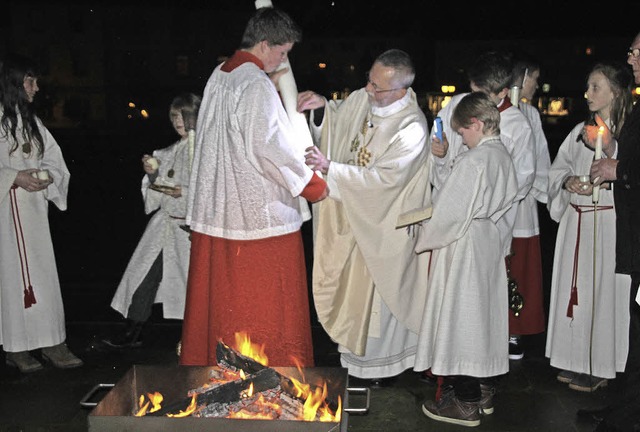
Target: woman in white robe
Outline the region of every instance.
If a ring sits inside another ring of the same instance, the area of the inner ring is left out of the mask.
[[[64,310],[48,218],[49,201],[64,211],[67,207],[67,195],[70,176],[60,148],[53,137],[34,112],[32,102],[38,90],[37,74],[29,59],[16,55],[6,57],[0,67],[2,102],[0,110],[0,343],[6,353],[6,362],[24,372],[33,372],[44,367],[29,351],[42,348],[42,357],[57,367],[68,368],[81,366],[83,362],[72,354],[65,345],[66,336]]]
[[[553,162],[549,175],[548,209],[553,220],[559,222],[554,257],[546,348],[546,353],[551,365],[561,370],[557,379],[575,390],[590,392],[607,384],[607,379],[616,378],[616,372],[624,372],[628,350],[629,304],[629,276],[615,273],[616,216],[612,189],[600,187],[597,208],[593,204],[592,188],[588,179],[581,181],[580,176],[588,175],[595,152],[586,146],[581,139],[584,121],[574,127],[562,144]],[[625,74],[626,68],[608,65],[596,65],[588,77],[587,100],[590,111],[600,116],[615,135],[619,132],[626,116],[631,110],[631,94],[628,87],[631,78]]]
[[[502,240],[495,222],[512,206],[518,187],[513,161],[499,137],[500,113],[489,97],[480,91],[466,95],[457,106],[452,118],[452,129],[461,134],[469,150],[457,156],[450,174],[434,202],[432,218],[419,230],[417,253],[432,250],[432,255],[426,304],[419,336],[415,370],[420,371],[430,368],[436,376],[456,376],[453,382],[455,396],[441,397],[438,402],[428,401],[423,405],[423,413],[436,420],[471,426],[480,424],[478,410],[481,393],[480,378],[497,376],[508,372],[508,287]],[[455,404],[468,415],[451,419],[451,404]],[[470,383],[462,394],[457,386],[463,382]]]

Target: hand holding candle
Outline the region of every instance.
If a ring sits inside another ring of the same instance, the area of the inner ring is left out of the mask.
[[[604,127],[600,126],[598,130],[595,148],[595,154],[594,159],[598,160],[602,158],[602,142],[604,131]],[[594,204],[598,203],[599,199],[599,189],[600,189],[599,185],[593,185],[592,200]],[[596,182],[599,179],[595,179]]]

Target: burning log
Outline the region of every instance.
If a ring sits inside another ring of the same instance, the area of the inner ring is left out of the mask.
[[[264,368],[242,380],[237,380],[213,387],[207,389],[198,395],[197,400],[198,407],[205,406],[216,403],[232,402],[240,400],[242,394],[246,392],[253,383],[254,392],[260,392],[280,386],[281,376],[274,369]],[[148,413],[147,416],[164,416],[168,414],[176,414],[185,409],[191,403],[191,396],[166,404],[160,409],[156,411]]]
[[[219,341],[216,350],[216,358],[219,365],[234,370],[242,370],[251,373],[269,368],[249,357],[242,355]],[[300,387],[290,378],[275,371],[280,380],[280,385],[285,392],[294,397],[300,398]],[[335,411],[338,407],[340,402],[333,400],[324,400],[328,407]],[[310,393],[318,393],[323,391],[317,386],[307,383]]]

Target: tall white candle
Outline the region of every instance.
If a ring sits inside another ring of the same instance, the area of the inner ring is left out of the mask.
[[[602,140],[604,132],[604,128],[602,125],[598,130],[595,148],[595,154],[594,159],[598,160],[602,158]],[[594,204],[599,202],[599,192],[600,186],[593,186],[592,197],[592,201]]]
[[[188,132],[188,149],[189,165],[189,169],[191,169],[193,161],[194,152],[195,136],[195,131],[191,128]]]

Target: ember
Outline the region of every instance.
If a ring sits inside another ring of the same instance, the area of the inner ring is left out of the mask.
[[[264,347],[251,342],[245,333],[236,333],[236,350],[231,349],[222,342],[218,342],[217,353],[218,366],[210,370],[208,382],[199,387],[189,390],[187,395],[190,401],[184,399],[162,406],[163,396],[158,392],[140,396],[139,404],[141,408],[135,416],[203,417],[282,420],[296,420],[330,422],[341,422],[342,398],[338,396],[335,409],[331,409],[331,404],[327,399],[328,392],[326,382],[318,386],[304,382],[304,374],[302,368],[298,367],[303,381],[282,375],[274,369],[267,367],[268,360],[264,353]]]

